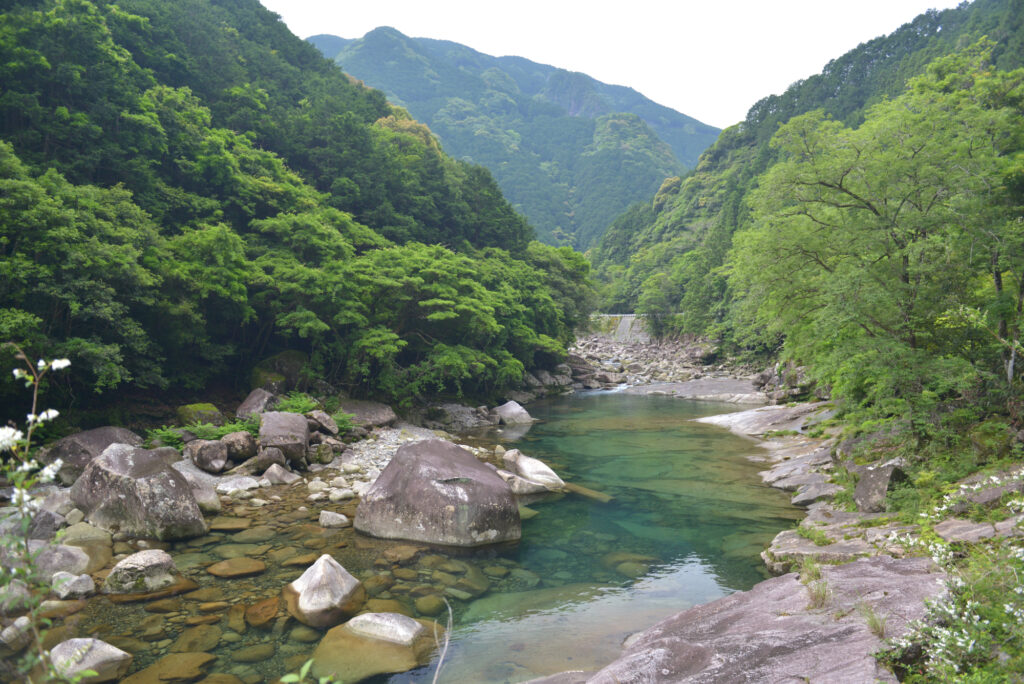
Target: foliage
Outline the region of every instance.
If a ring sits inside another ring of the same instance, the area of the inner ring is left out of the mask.
[[[146,442],[151,445],[170,446],[180,449],[184,446],[182,431],[192,433],[197,439],[206,440],[218,440],[228,434],[239,432],[248,432],[254,436],[258,436],[259,428],[259,419],[254,416],[244,420],[230,422],[219,426],[208,423],[190,423],[180,428],[165,426],[148,430]]]
[[[75,371],[54,388],[69,398],[128,387],[198,389],[217,379],[238,378],[262,358],[284,349],[301,349],[313,359],[313,371],[356,392],[406,400],[428,390],[497,392],[520,381],[523,368],[557,359],[591,306],[587,267],[581,256],[530,245],[532,228],[505,200],[487,170],[446,156],[431,131],[385,101],[383,95],[350,80],[254,0],[231,3],[83,0],[28,0],[0,17],[0,300],[0,334],[75,359]],[[425,284],[391,302],[372,277],[377,267],[402,271],[401,282]],[[456,271],[438,278],[434,255]],[[499,282],[503,271],[515,275],[515,285]],[[14,395],[5,389],[0,402],[13,405]],[[372,376],[379,365],[387,377]]]
[[[292,392],[284,397],[280,398],[275,406],[275,410],[286,412],[304,414],[320,407],[319,402],[309,395],[301,392]]]
[[[43,382],[51,372],[65,369],[71,364],[67,359],[39,360],[34,364],[17,344],[5,343],[5,347],[12,349],[19,366],[13,370],[14,382],[22,382],[33,394],[25,432],[8,425],[0,427],[0,474],[11,488],[11,505],[0,520],[0,547],[6,560],[0,571],[0,594],[4,595],[5,605],[24,614],[25,625],[14,624],[27,638],[27,647],[16,662],[10,662],[0,667],[3,676],[18,676],[5,666],[11,666],[31,682],[34,675],[29,672],[41,672],[44,681],[69,681],[54,667],[42,640],[49,621],[40,615],[41,598],[50,592],[49,581],[39,572],[36,560],[42,548],[33,550],[30,545],[30,524],[41,503],[30,492],[35,487],[52,481],[62,465],[60,458],[43,467],[35,460],[32,445],[34,435],[41,427],[57,418],[58,412],[52,409],[39,411],[39,393]],[[86,670],[74,677],[74,681],[97,675],[94,671]]]

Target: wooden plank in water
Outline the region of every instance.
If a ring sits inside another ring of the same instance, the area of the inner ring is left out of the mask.
[[[593,499],[602,503],[607,503],[613,500],[613,496],[590,489],[581,485],[569,482],[564,483],[564,488],[569,491],[585,497]]]

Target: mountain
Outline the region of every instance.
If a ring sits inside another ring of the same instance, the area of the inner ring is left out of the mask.
[[[665,177],[677,175],[715,140],[719,130],[649,100],[630,88],[605,84],[588,76],[516,57],[493,57],[454,42],[409,37],[384,26],[350,42],[324,34],[307,39],[354,77],[384,91],[392,102],[406,108],[440,137],[445,150],[453,156],[489,167],[509,201],[532,222],[541,240],[588,249],[623,208],[656,190]]]
[[[901,94],[908,78],[922,73],[932,60],[966,47],[985,35],[994,41],[993,65],[1004,70],[1019,66],[1024,58],[1024,2],[1020,0],[980,0],[951,9],[924,13],[891,34],[873,39],[828,63],[820,73],[793,84],[783,94],[766,97],[753,105],[744,121],[723,131],[717,142],[702,154],[694,172],[666,180],[658,191],[617,218],[590,255],[603,287],[603,309],[611,311],[644,310],[645,283],[650,302],[662,301],[668,310],[685,313],[676,320],[682,332],[721,334],[728,313],[728,290],[723,266],[735,232],[750,224],[748,195],[758,184],[758,177],[780,158],[769,142],[780,125],[795,116],[820,108],[829,116],[852,127],[860,124],[871,105]]]
[[[505,200],[487,168],[447,157],[428,128],[388,103],[382,93],[355,82],[254,0],[18,0],[0,14],[0,296],[0,341],[14,340],[34,354],[71,358],[65,398],[128,388],[199,389],[216,382],[247,390],[249,372],[259,359],[285,350],[306,352],[312,375],[354,393],[407,402],[435,392],[495,396],[521,381],[524,369],[558,363],[577,324],[587,316],[588,266],[580,254],[531,242],[532,228]],[[18,393],[9,383],[0,387],[0,402]]]

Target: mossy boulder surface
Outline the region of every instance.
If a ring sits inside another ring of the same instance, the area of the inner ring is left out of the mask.
[[[195,403],[178,407],[176,412],[180,425],[188,425],[196,423],[209,423],[215,425],[223,425],[225,421],[223,416],[217,407],[210,403]]]

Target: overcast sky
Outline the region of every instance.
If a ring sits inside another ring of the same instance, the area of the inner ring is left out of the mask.
[[[408,36],[452,40],[492,56],[517,55],[537,62],[584,73],[606,83],[632,87],[651,99],[714,126],[724,127],[741,121],[752,104],[768,94],[783,92],[790,83],[819,72],[827,62],[875,36],[889,33],[928,9],[954,7],[959,0],[861,0],[852,3],[829,0],[631,0],[603,3],[575,0],[522,0],[502,4],[472,0],[261,0],[264,6],[280,15],[293,32],[303,38],[323,33],[354,39],[379,26],[392,26]]]

